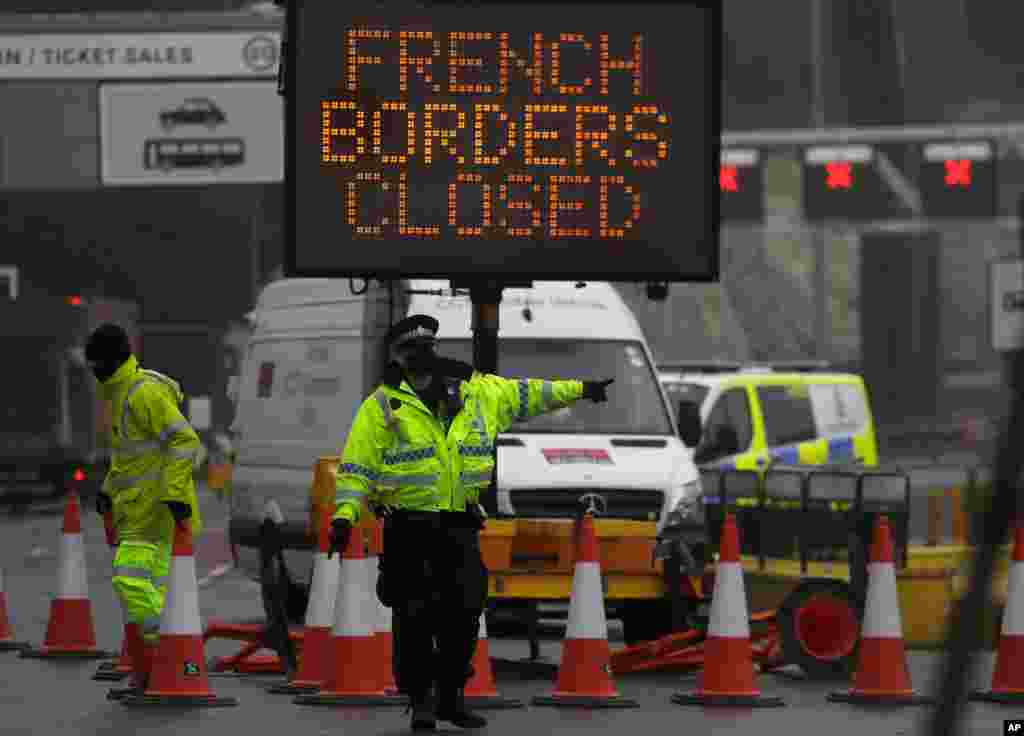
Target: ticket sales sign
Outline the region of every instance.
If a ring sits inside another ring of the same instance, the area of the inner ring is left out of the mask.
[[[0,80],[31,80],[199,78],[219,77],[232,78],[272,78],[278,73],[280,34],[276,31],[230,32],[83,33],[5,35],[0,32]]]
[[[290,156],[289,273],[309,276],[504,277],[508,278],[706,281],[718,278],[718,39],[722,36],[719,3],[686,2],[577,4],[357,2],[306,0],[289,6],[290,57],[285,60]]]

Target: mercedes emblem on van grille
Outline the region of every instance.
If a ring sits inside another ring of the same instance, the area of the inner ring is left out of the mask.
[[[587,493],[579,497],[579,502],[584,508],[585,513],[596,515],[603,515],[607,513],[607,501],[605,497],[596,493]]]

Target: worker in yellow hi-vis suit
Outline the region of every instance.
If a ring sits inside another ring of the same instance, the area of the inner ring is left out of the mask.
[[[158,639],[175,524],[189,524],[194,537],[202,530],[193,477],[193,462],[201,442],[179,408],[185,396],[177,382],[157,372],[142,368],[133,354],[127,332],[116,324],[104,324],[90,336],[85,353],[87,362],[99,382],[101,394],[111,404],[111,468],[97,497],[97,511],[102,514],[111,511],[118,543],[111,582],[124,610],[128,648],[135,676],[134,686],[144,691]]]

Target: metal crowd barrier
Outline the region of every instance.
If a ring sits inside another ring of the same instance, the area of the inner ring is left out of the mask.
[[[761,569],[766,568],[766,558],[783,559],[804,559],[801,529],[805,526],[804,517],[806,506],[807,487],[806,483],[807,473],[804,468],[779,466],[765,476],[760,518],[760,524],[765,531],[761,538],[759,565]]]
[[[850,535],[855,523],[859,476],[859,470],[821,470],[811,467],[808,472],[804,525],[801,531],[802,553],[800,561],[802,573],[806,573],[809,559],[819,561],[840,559],[842,551],[850,549]]]
[[[721,528],[727,511],[733,512],[736,518],[739,534],[742,554],[757,554],[760,530],[757,517],[753,513],[759,508],[761,493],[761,480],[755,471],[724,471],[713,468],[701,469],[702,484],[704,495],[705,519],[712,551],[718,551]]]
[[[767,559],[798,559],[802,573],[807,574],[809,561],[814,558],[833,560],[845,555],[850,562],[852,583],[866,585],[866,566],[875,519],[880,513],[887,516],[893,536],[897,566],[906,568],[910,518],[910,477],[905,471],[880,468],[776,465],[762,475],[750,470],[701,469],[705,500],[705,516],[709,540],[713,549],[717,549],[725,513],[732,512],[736,517],[740,532],[742,553],[758,557],[760,569],[765,569]]]

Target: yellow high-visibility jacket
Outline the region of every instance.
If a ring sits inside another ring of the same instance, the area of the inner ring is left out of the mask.
[[[469,380],[461,382],[458,393],[463,406],[455,416],[447,433],[440,419],[426,407],[406,381],[398,389],[383,384],[359,406],[345,445],[337,475],[335,516],[357,524],[363,504],[370,503],[417,511],[462,511],[479,500],[480,492],[488,486],[494,466],[494,443],[497,434],[507,431],[514,422],[568,406],[582,398],[583,384],[577,380],[508,379],[475,371]]]
[[[162,541],[173,539],[174,520],[165,502],[178,501],[191,505],[191,533],[197,537],[202,527],[193,478],[193,460],[200,446],[199,437],[179,409],[184,397],[178,382],[153,370],[142,369],[133,355],[107,380],[101,384],[102,396],[112,403],[112,463],[101,490],[112,498],[114,526],[121,540]]]

